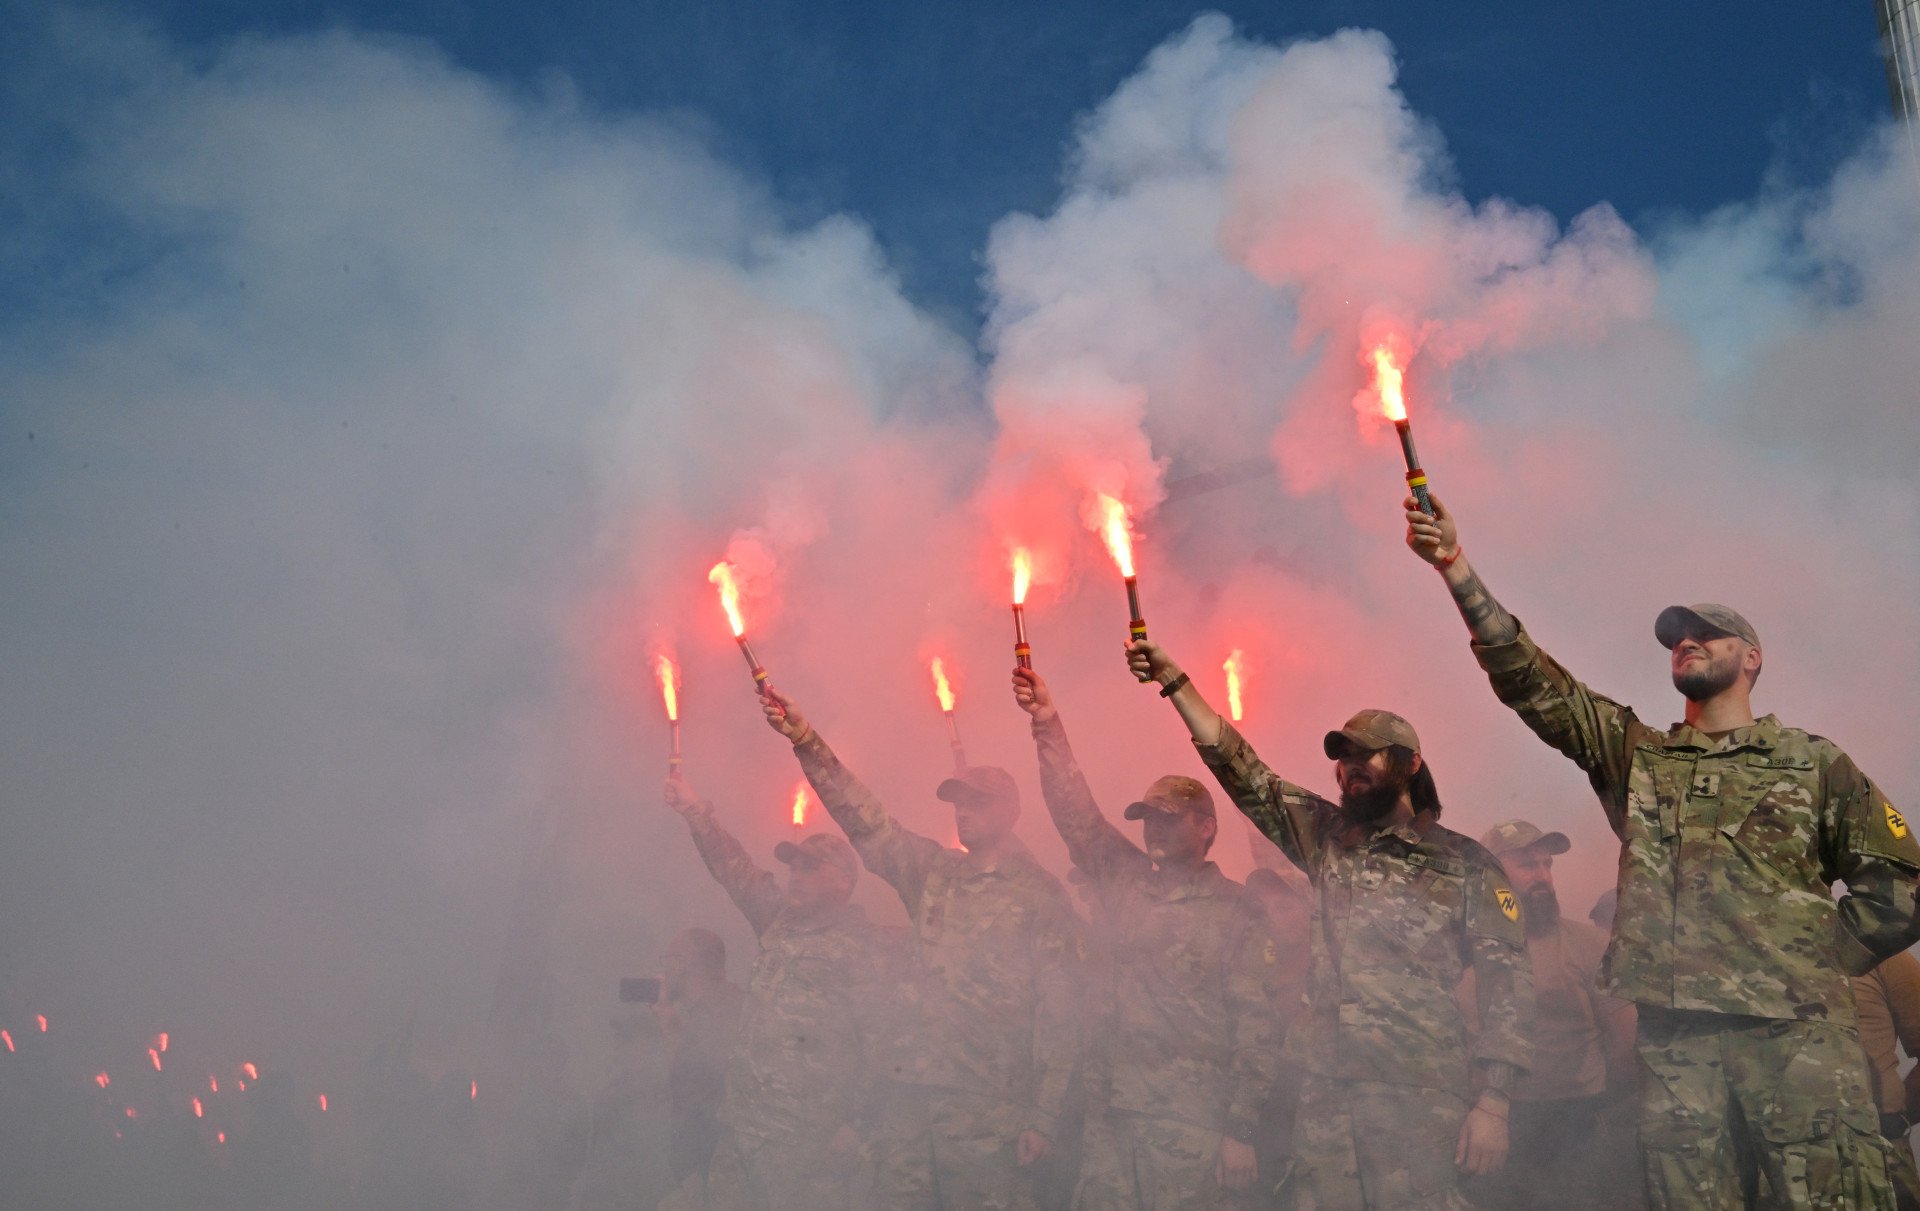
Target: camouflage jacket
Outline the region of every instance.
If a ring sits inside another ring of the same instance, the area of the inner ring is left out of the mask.
[[[904,1082],[976,1094],[1025,1109],[1023,1126],[1055,1138],[1079,1042],[1073,1008],[1081,952],[1079,923],[1064,887],[1015,839],[1012,852],[991,866],[977,867],[966,854],[902,827],[815,733],[794,747],[811,785],[870,870],[895,888],[913,921],[907,1006],[920,1041],[913,1070],[900,1074]]]
[[[1314,882],[1313,963],[1308,1013],[1288,1033],[1287,1058],[1319,1076],[1451,1090],[1466,1097],[1474,1086],[1473,1062],[1502,1062],[1524,1071],[1531,1059],[1532,985],[1519,906],[1498,862],[1477,843],[1426,818],[1363,836],[1345,824],[1338,806],[1275,775],[1225,720],[1217,744],[1195,746],[1234,802]],[[1474,971],[1481,1031],[1470,1039],[1454,990],[1468,970]]]
[[[1090,1044],[1089,1070],[1106,1085],[1101,1103],[1112,1109],[1177,1120],[1251,1142],[1258,1128],[1260,1108],[1277,1078],[1282,1033],[1271,986],[1278,978],[1277,952],[1258,905],[1211,861],[1190,875],[1156,872],[1147,854],[1101,814],[1058,718],[1033,726],[1046,805],[1075,863],[1095,890],[1096,928],[1105,937],[1098,977],[1089,983],[1104,1021]]]
[[[1764,718],[1717,739],[1681,723],[1663,731],[1639,722],[1632,710],[1591,691],[1539,649],[1522,629],[1511,643],[1473,647],[1498,696],[1540,736],[1584,769],[1623,845],[1615,929],[1600,972],[1604,991],[1648,1005],[1783,1019],[1822,1019],[1851,1024],[1855,1013],[1847,976],[1865,972],[1908,942],[1920,850],[1904,819],[1835,744]],[[1843,879],[1850,894],[1836,902],[1829,889]]]
[[[787,1143],[824,1142],[843,1124],[858,1124],[871,1104],[877,1054],[884,1051],[885,975],[889,969],[886,943],[860,907],[849,904],[820,917],[802,916],[791,910],[774,874],[754,864],[738,841],[715,820],[704,802],[686,814],[691,834],[708,869],[749,921],[759,941],[736,1044],[728,1062],[720,1120],[744,1134]]]

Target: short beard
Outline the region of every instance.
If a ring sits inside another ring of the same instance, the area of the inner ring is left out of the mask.
[[[1525,893],[1522,898],[1528,932],[1539,933],[1557,925],[1560,920],[1560,909],[1554,889],[1548,887]]]
[[[1407,787],[1406,780],[1388,780],[1369,789],[1356,792],[1343,790],[1340,801],[1342,812],[1351,823],[1362,826],[1375,824],[1391,813],[1398,804]]]
[[[1738,662],[1733,660],[1720,661],[1708,660],[1703,668],[1695,666],[1674,674],[1673,681],[1676,689],[1691,702],[1704,702],[1722,693],[1734,685],[1740,674]]]

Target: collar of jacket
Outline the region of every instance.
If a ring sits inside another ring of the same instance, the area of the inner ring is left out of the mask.
[[[1704,752],[1730,751],[1750,747],[1766,751],[1778,745],[1781,727],[1775,715],[1769,714],[1758,718],[1750,725],[1736,729],[1717,739],[1683,721],[1675,724],[1669,731],[1664,747],[1694,749]]]

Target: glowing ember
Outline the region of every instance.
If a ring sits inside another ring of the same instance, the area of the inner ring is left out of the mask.
[[[745,627],[740,608],[739,591],[731,564],[723,561],[714,566],[709,573],[709,581],[718,587],[722,605],[728,617],[732,632],[736,638],[745,634]]]
[[[192,1100],[193,1113],[196,1118],[204,1118],[204,1109],[203,1104],[200,1098],[194,1097]]]
[[[1223,666],[1226,676],[1230,720],[1237,722],[1242,721],[1242,703],[1243,681],[1245,674],[1244,652],[1236,648],[1230,654]]]
[[[147,1050],[151,1063],[156,1071],[163,1071],[163,1066],[159,1051],[151,1047]]]
[[[16,1051],[15,1045],[10,1032],[4,1029],[0,1029],[0,1042],[4,1042],[5,1047],[11,1053]]]
[[[160,1032],[156,1037],[155,1045],[158,1051],[164,1054],[168,1051],[169,1046],[170,1036],[167,1032]]]
[[[1391,421],[1397,423],[1407,419],[1403,391],[1403,368],[1395,362],[1392,350],[1384,344],[1373,349],[1371,357],[1376,373],[1376,387],[1380,400],[1382,412]]]
[[[323,1093],[318,1095],[318,1103],[320,1111],[324,1114],[328,1109],[328,1099],[326,1094]]]
[[[110,1085],[110,1078],[107,1072],[101,1071],[94,1076],[94,1082],[98,1087],[104,1090]]]
[[[678,721],[678,672],[670,657],[662,655],[658,657],[656,669],[668,718],[671,721]]]
[[[226,1144],[226,1133],[223,1131],[218,1133],[216,1139],[219,1144]]]
[[[219,1090],[218,1082],[216,1077],[210,1075],[209,1082],[210,1092],[218,1094]]]
[[[470,1100],[477,1100],[477,1080],[475,1080],[470,1082]]]
[[[1015,549],[1012,555],[1012,603],[1018,605],[1023,605],[1029,589],[1031,580],[1031,555],[1025,548]]]
[[[249,1079],[258,1080],[258,1071],[256,1065],[250,1062],[242,1064],[241,1069]]]
[[[46,1033],[48,1030],[48,1020],[45,1015],[37,1015],[37,1022],[40,1033]]]
[[[944,669],[943,660],[939,657],[933,657],[930,662],[930,669],[934,680],[936,692],[942,711],[951,713],[955,707],[955,697]]]
[[[131,1107],[125,1107],[125,1116],[129,1119],[137,1119],[138,1115],[135,1109]]]
[[[806,819],[808,800],[808,788],[806,783],[802,782],[796,789],[792,810],[792,823],[796,828],[803,827]]]
[[[1110,554],[1123,577],[1131,578],[1135,575],[1132,552],[1132,539],[1127,508],[1120,500],[1105,494],[1100,494],[1097,501],[1101,519],[1099,530]]]
[[[237,1080],[236,1084],[238,1092],[245,1092],[247,1088],[246,1080]]]

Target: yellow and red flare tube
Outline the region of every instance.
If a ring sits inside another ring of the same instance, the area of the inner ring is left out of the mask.
[[[1136,577],[1127,577],[1124,582],[1126,590],[1130,615],[1129,628],[1131,642],[1140,642],[1147,639],[1147,630],[1139,602]],[[1150,676],[1135,676],[1143,683],[1152,680]]]
[[[1012,606],[1016,639],[1014,650],[1018,667],[1026,669],[1032,669],[1031,649],[1028,641],[1023,603],[1016,603]]]
[[[1411,434],[1409,421],[1403,419],[1395,422],[1407,468],[1406,480],[1414,496],[1419,510],[1429,516],[1435,516],[1426,474],[1420,465]]]
[[[949,731],[951,749],[956,773],[964,772],[967,767],[965,752],[958,729],[954,711],[944,712]]]
[[[678,781],[682,775],[682,761],[680,737],[680,726],[678,720],[672,720],[670,724],[671,743],[669,761],[669,777]]]
[[[738,644],[751,671],[755,684],[756,694],[763,697],[771,691],[768,671],[759,663],[746,636],[743,634],[737,637]]]

